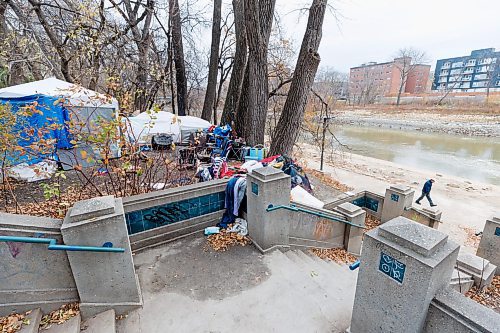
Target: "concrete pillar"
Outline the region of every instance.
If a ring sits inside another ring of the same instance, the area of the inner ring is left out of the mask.
[[[458,254],[459,246],[448,239],[447,235],[436,230],[412,221],[403,217],[397,217],[366,233],[364,238],[360,269],[357,282],[350,332],[354,333],[375,332],[421,332],[424,326],[430,302],[439,290],[449,285],[453,270]]]
[[[271,167],[266,167],[254,170],[247,177],[247,218],[249,235],[257,247],[263,252],[270,249],[276,245],[288,246],[289,242],[289,211],[282,209],[266,212],[266,208],[270,205],[290,205],[290,193],[291,183],[290,176],[275,168]]]
[[[481,257],[488,260],[497,267],[496,272],[497,275],[500,274],[500,215],[486,220],[486,222],[481,239],[477,252],[477,256]]]
[[[355,227],[354,226],[346,225],[344,236],[344,248],[350,253],[359,256],[361,253],[361,249],[363,234],[364,229]],[[365,226],[366,212],[360,207],[350,203],[346,202],[338,206],[335,210],[344,215],[348,221],[354,224]]]
[[[105,196],[77,202],[68,212],[61,227],[61,231],[65,244],[70,245],[102,246],[106,243],[115,247],[125,248],[125,253],[87,252],[67,251],[68,257],[80,298],[83,317],[89,317],[106,310],[114,308],[117,314],[122,314],[143,305],[139,285],[135,272],[121,198],[116,199],[112,196]]]
[[[404,210],[411,207],[412,205],[414,194],[414,190],[407,186],[401,185],[393,185],[386,189],[385,197],[381,217],[381,223],[384,223],[396,217],[403,215]]]
[[[438,209],[434,207],[429,208],[426,207],[422,209],[424,213],[428,215],[429,217],[429,227],[436,229],[438,229],[441,221],[442,212]]]

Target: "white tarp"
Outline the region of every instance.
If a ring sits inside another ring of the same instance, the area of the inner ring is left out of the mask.
[[[177,143],[181,142],[181,132],[191,132],[200,129],[207,129],[212,125],[203,119],[191,116],[177,116],[169,112],[161,111],[159,112],[145,112],[138,115],[124,120],[127,128],[128,136],[130,141],[142,144],[147,144],[151,143],[151,136],[158,134],[167,134],[172,135],[173,141]]]
[[[58,97],[58,96],[66,98],[69,104],[73,106],[83,107],[104,108],[110,108],[118,110],[118,101],[114,98],[105,95],[85,88],[81,86],[73,84],[54,78],[50,78],[42,80],[36,81],[0,89],[0,97],[6,98],[13,97],[19,97],[39,94]]]
[[[306,190],[299,186],[295,186],[291,191],[291,200],[294,202],[309,206],[316,208],[322,208],[324,207],[324,203],[306,191]]]

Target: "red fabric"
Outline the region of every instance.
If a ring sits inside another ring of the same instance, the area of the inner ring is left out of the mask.
[[[281,156],[282,155],[273,155],[275,156],[268,157],[259,161],[259,162],[264,163],[269,163],[273,161],[277,158]]]

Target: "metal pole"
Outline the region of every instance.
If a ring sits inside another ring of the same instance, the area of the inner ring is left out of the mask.
[[[323,171],[324,153],[325,140],[326,132],[326,126],[328,119],[328,117],[324,117],[323,120],[323,128],[322,139],[321,152],[320,171]]]

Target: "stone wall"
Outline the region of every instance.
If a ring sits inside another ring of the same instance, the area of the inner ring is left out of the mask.
[[[362,191],[355,194],[347,196],[343,198],[331,202],[323,207],[328,210],[333,210],[340,205],[347,202],[354,204],[364,209],[368,215],[371,215],[379,219],[381,218],[384,201],[384,196],[368,191]]]
[[[288,212],[290,224],[289,233],[290,241],[289,239],[290,246],[309,247],[325,248],[342,247],[344,242],[344,235],[346,227],[346,224],[340,222],[336,222],[331,220],[302,212]],[[297,204],[294,204],[299,207],[337,217],[340,219],[345,219],[342,215],[323,209],[319,209]]]
[[[66,251],[56,251],[48,250],[47,244],[0,242],[0,316],[5,315],[14,311],[21,312],[32,309],[34,304],[45,312],[58,308],[62,304],[73,302],[79,299],[77,290],[68,259]],[[10,236],[48,238],[56,239],[58,244],[62,243],[62,238],[60,228],[62,224],[61,220],[23,215],[2,214],[0,216],[0,236]]]
[[[441,213],[436,210],[424,208],[425,209],[418,209],[413,207],[403,212],[402,216],[424,225],[436,229],[438,229],[440,223]]]
[[[483,332],[499,332],[500,328],[500,315],[492,310],[481,305],[454,290],[446,288],[436,295],[430,304],[423,332],[428,333]]]
[[[224,193],[228,180],[218,180],[216,181],[206,182],[123,198],[123,202],[131,244],[133,251],[138,251],[186,236],[201,231],[208,226],[213,226],[220,221],[224,210]]]

